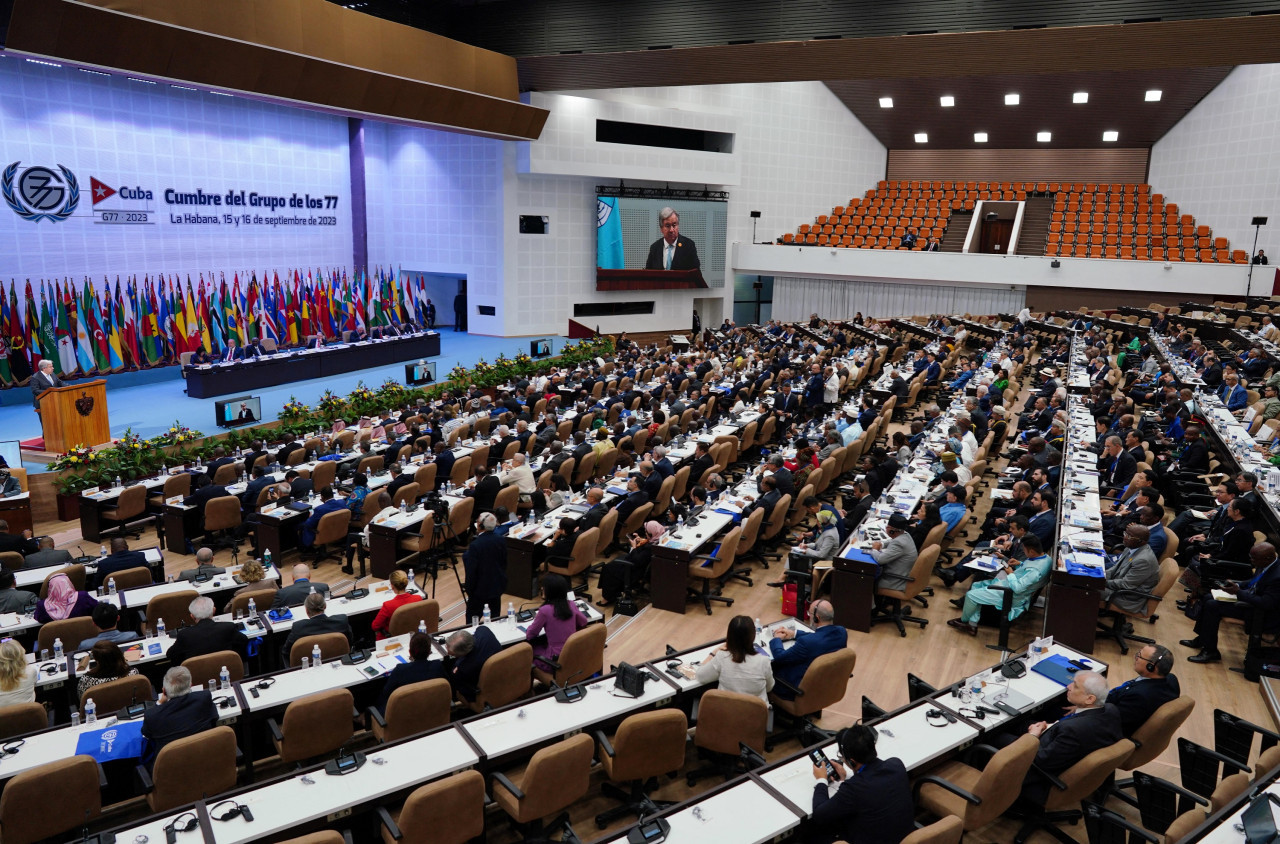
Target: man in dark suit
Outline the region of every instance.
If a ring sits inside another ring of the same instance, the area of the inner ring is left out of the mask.
[[[906,399],[909,394],[909,384],[901,375],[897,369],[891,371],[890,375],[891,379],[889,387],[889,392],[893,395],[898,397],[900,401]]]
[[[183,501],[183,506],[195,507],[199,513],[202,524],[203,522],[205,509],[208,502],[213,499],[229,495],[224,485],[214,484],[208,475],[200,474],[194,476],[195,491]]]
[[[486,604],[494,618],[501,613],[501,599],[507,585],[506,540],[493,532],[497,525],[497,518],[491,513],[483,513],[476,521],[477,535],[466,549],[463,558],[465,572],[466,610],[468,618],[481,617]]]
[[[212,598],[201,596],[193,600],[189,606],[189,611],[196,623],[192,626],[171,632],[174,642],[166,654],[172,664],[179,664],[190,657],[227,650],[234,651],[243,659],[247,656],[247,638],[234,622],[212,620],[215,610]]]
[[[807,633],[785,626],[775,627],[770,645],[772,656],[772,668],[776,679],[797,688],[810,664],[820,656],[838,651],[847,646],[847,630],[834,623],[834,611],[830,601],[824,599],[813,602],[810,612],[810,623],[814,632]],[[777,685],[773,693],[786,699],[794,699],[795,695],[787,686]],[[787,649],[784,643],[793,640],[794,644]]]
[[[215,726],[218,719],[217,710],[209,691],[192,688],[192,678],[189,669],[179,666],[169,668],[164,677],[162,693],[158,699],[158,705],[147,709],[144,714],[141,734],[148,741],[143,756],[143,762],[150,768],[159,752],[170,742],[199,733]]]
[[[481,670],[488,659],[502,649],[494,634],[486,626],[477,627],[474,633],[468,630],[460,630],[451,635],[446,644],[447,653],[454,661],[448,678],[456,693],[468,701],[473,701],[477,694]]]
[[[414,482],[415,475],[404,473],[400,464],[396,462],[387,467],[392,479],[387,486],[387,491],[389,495],[394,496],[400,489],[409,484]],[[419,490],[420,495],[426,491]]]
[[[215,448],[212,459],[208,465],[206,472],[210,479],[215,478],[218,470],[223,466],[233,464],[237,461],[232,457],[228,456],[224,448],[220,446]]]
[[[347,503],[344,499],[335,497],[334,492],[331,486],[325,486],[320,492],[321,504],[313,509],[299,531],[300,546],[311,549],[314,545],[320,520],[327,514],[347,509]]]
[[[1249,553],[1249,559],[1256,574],[1248,581],[1225,581],[1218,587],[1237,599],[1233,602],[1219,601],[1210,597],[1204,599],[1201,614],[1194,627],[1196,635],[1194,639],[1180,640],[1183,646],[1200,649],[1198,653],[1187,659],[1194,663],[1205,663],[1221,661],[1221,655],[1217,647],[1219,627],[1223,618],[1252,619],[1255,612],[1263,615],[1258,630],[1263,634],[1275,633],[1280,627],[1280,614],[1276,611],[1280,606],[1280,566],[1275,565],[1278,552],[1270,542],[1262,542],[1253,546]]]
[[[1144,724],[1158,708],[1181,695],[1179,680],[1171,672],[1173,665],[1173,654],[1166,648],[1157,644],[1148,644],[1134,653],[1134,666],[1139,676],[1111,690],[1106,699],[1106,703],[1115,705],[1120,713],[1123,734],[1128,738]]]
[[[388,702],[392,694],[398,689],[412,684],[440,678],[446,678],[448,666],[444,660],[430,660],[433,646],[430,634],[414,633],[410,638],[408,647],[410,662],[397,665],[389,674],[375,707],[379,713],[385,714]]]
[[[323,593],[317,592],[308,594],[303,605],[307,618],[295,621],[282,648],[282,663],[289,664],[291,650],[296,642],[305,637],[330,633],[340,633],[345,636],[349,647],[352,640],[352,631],[346,614],[325,615],[326,603]]]
[[[252,472],[254,465],[259,457],[269,456],[263,441],[259,440],[252,444],[251,450],[244,455],[243,466],[243,471],[246,476],[252,476]]]
[[[777,414],[789,417],[799,412],[801,405],[800,397],[793,392],[790,382],[783,382],[774,398],[774,410]]]
[[[435,442],[433,447],[434,455],[434,463],[437,467],[436,476],[436,488],[440,488],[450,479],[456,458],[452,451],[444,441]]]
[[[241,496],[242,506],[251,511],[256,507],[259,495],[263,489],[275,483],[274,477],[267,476],[264,466],[256,466],[251,470],[252,478],[247,485],[245,491]]]
[[[38,549],[37,542],[33,539],[31,530],[25,530],[19,535],[9,533],[8,522],[0,518],[0,552],[16,552],[25,555],[34,554]]]
[[[311,571],[309,566],[305,563],[297,563],[292,570],[293,582],[288,586],[282,587],[278,590],[272,603],[272,609],[298,606],[302,605],[308,595],[314,591],[322,595],[329,591],[329,584],[310,580]]]
[[[322,349],[325,345],[325,341],[322,335],[313,335],[307,342],[305,348],[308,349]]]
[[[43,536],[38,540],[39,550],[25,556],[24,568],[37,568],[47,566],[69,564],[72,558],[69,551],[63,550],[54,550],[55,542],[51,536]]]
[[[615,506],[617,513],[617,529],[620,530],[636,509],[651,501],[650,497],[640,488],[638,477],[632,476],[627,483],[627,495],[621,498]]]
[[[589,508],[579,521],[579,530],[586,530],[599,525],[604,516],[610,508],[603,503],[604,491],[601,487],[593,486],[586,491],[585,496]]]
[[[228,339],[226,352],[221,356],[220,361],[227,361],[225,362],[244,360],[244,351],[238,347],[234,339]]]
[[[715,464],[709,452],[710,444],[704,441],[699,440],[695,446],[695,452],[694,459],[691,465],[689,477],[690,482],[695,484],[698,483],[705,471]]]
[[[479,465],[475,467],[475,483],[472,489],[467,490],[466,495],[475,499],[475,512],[487,512],[493,509],[497,495],[501,491],[502,485],[497,476],[491,472],[488,465]]]
[[[54,367],[52,361],[45,359],[40,362],[37,373],[30,378],[30,387],[32,392],[33,406],[39,412],[39,394],[53,387],[63,386],[63,382],[54,374]]]
[[[274,462],[281,465],[286,465],[289,454],[294,450],[302,447],[302,443],[295,439],[284,443],[280,449],[276,453]]]
[[[1028,725],[1026,732],[1037,737],[1041,743],[1032,769],[1027,775],[1021,790],[1021,799],[1037,807],[1043,807],[1050,792],[1051,783],[1041,772],[1058,775],[1094,751],[1112,745],[1123,738],[1119,708],[1105,701],[1108,693],[1105,679],[1094,671],[1078,671],[1067,688],[1068,712],[1054,724],[1042,721]],[[1011,735],[1010,742],[1017,738]]]
[[[1102,489],[1101,495],[1115,496],[1129,484],[1137,470],[1137,464],[1132,455],[1124,451],[1123,442],[1119,436],[1112,435],[1107,438],[1103,455],[1099,460],[1098,467],[1101,476],[1099,484]]]
[[[656,470],[654,465],[651,461],[645,460],[640,463],[639,468],[640,476],[638,480],[639,489],[646,495],[649,501],[656,501],[661,489],[663,478]]]
[[[700,263],[694,242],[688,238],[679,236],[679,214],[669,207],[664,207],[658,213],[658,221],[662,236],[651,245],[645,264],[645,270],[686,270],[700,268]]]
[[[111,541],[111,553],[99,561],[95,575],[94,584],[96,588],[103,588],[115,573],[129,569],[147,566],[144,553],[140,551],[130,551],[126,540],[122,537],[114,537]]]
[[[289,494],[292,500],[297,501],[310,497],[314,491],[314,482],[309,478],[304,478],[295,469],[289,469],[285,475],[285,480],[289,485]]]
[[[914,830],[911,785],[904,766],[899,758],[879,759],[876,752],[877,732],[875,728],[858,724],[838,732],[837,742],[843,764],[833,759],[836,781],[841,783],[837,791],[831,794],[827,772],[824,767],[814,766],[815,785],[812,802],[812,813],[804,827],[809,833],[802,839],[809,842],[825,842],[838,840],[887,842],[902,840]]]

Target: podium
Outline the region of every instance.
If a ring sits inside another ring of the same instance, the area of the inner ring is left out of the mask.
[[[63,453],[78,444],[94,446],[111,441],[104,379],[84,383],[51,388],[38,395],[45,451]]]
[[[708,287],[699,269],[680,270],[609,269],[597,267],[597,291],[676,289],[704,289]]]

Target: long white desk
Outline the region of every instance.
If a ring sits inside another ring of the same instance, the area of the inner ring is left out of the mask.
[[[721,844],[763,844],[799,825],[803,818],[754,780],[747,777],[731,786],[712,793],[704,799],[664,817],[671,827],[665,840],[674,844],[714,842]],[[626,833],[609,840],[610,844],[627,842]]]

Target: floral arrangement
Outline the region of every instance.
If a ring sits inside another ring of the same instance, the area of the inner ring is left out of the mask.
[[[281,420],[287,422],[295,422],[311,418],[312,412],[308,406],[300,402],[292,394],[289,399],[284,405],[278,417]]]
[[[401,406],[405,401],[407,394],[405,387],[396,380],[389,378],[378,388],[377,396],[384,404],[387,408]]]
[[[175,420],[167,430],[158,435],[147,440],[146,445],[150,448],[157,448],[185,444],[201,438],[205,435],[200,431],[182,425],[179,421]]]
[[[78,444],[70,450],[49,463],[46,467],[51,471],[58,471],[71,468],[80,469],[92,466],[101,461],[99,454],[91,448],[82,444]]]
[[[324,420],[329,423],[343,416],[348,408],[347,400],[334,394],[330,390],[326,390],[321,396],[317,405],[317,409]]]

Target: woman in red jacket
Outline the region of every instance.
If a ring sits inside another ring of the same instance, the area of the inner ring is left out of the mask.
[[[405,593],[409,585],[409,579],[403,570],[394,570],[389,577],[389,583],[394,594],[392,598],[386,601],[381,608],[372,623],[372,628],[378,640],[386,638],[391,618],[397,608],[401,606],[423,600],[420,595]]]

